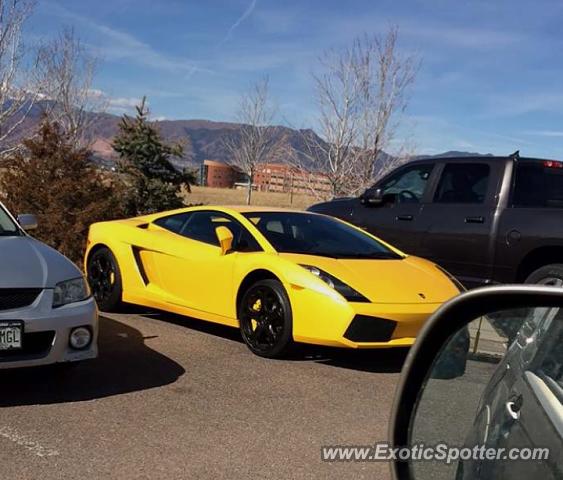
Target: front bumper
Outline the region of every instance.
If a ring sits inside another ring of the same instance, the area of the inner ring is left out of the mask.
[[[376,303],[354,303],[332,297],[328,297],[312,290],[288,286],[293,312],[293,339],[298,342],[321,345],[351,348],[378,348],[409,347],[414,343],[417,335],[425,322],[442,303],[421,303],[398,304]]]
[[[0,321],[11,320],[23,321],[24,336],[22,350],[9,352],[0,351],[0,369],[45,365],[63,362],[74,362],[89,359],[96,358],[98,354],[97,340],[98,336],[98,313],[96,304],[93,298],[80,302],[52,309],[53,291],[45,288],[32,305],[20,309],[6,310],[0,311]],[[93,336],[90,344],[85,350],[74,350],[69,345],[69,336],[72,329],[80,326],[86,326],[90,328]]]

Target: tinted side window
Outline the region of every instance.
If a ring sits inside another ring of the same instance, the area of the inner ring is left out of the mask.
[[[233,234],[233,249],[239,251],[247,252],[254,251],[260,251],[261,249],[258,243],[244,227],[236,221],[230,217],[216,212],[194,212],[189,220],[179,233],[188,238],[217,246],[219,246],[218,240],[216,234],[216,228],[220,226],[226,226]]]
[[[192,213],[180,213],[182,214],[177,214],[159,218],[153,223],[159,226],[174,233],[180,233],[180,232],[186,223]]]
[[[513,205],[516,207],[542,207],[563,208],[563,168],[560,167],[548,166],[541,162],[527,163],[523,162],[516,165],[516,174],[513,195]],[[548,163],[558,165],[560,164],[553,162]]]
[[[417,165],[403,170],[387,179],[381,186],[384,195],[395,195],[395,202],[406,203],[419,203],[423,195],[429,178],[433,168],[433,164],[426,164],[422,165]]]
[[[484,202],[486,196],[490,173],[490,168],[488,164],[472,163],[460,163],[458,164],[448,164],[444,169],[434,197],[434,203],[460,203],[479,204]]]

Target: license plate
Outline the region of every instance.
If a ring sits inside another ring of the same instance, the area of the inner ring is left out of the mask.
[[[13,321],[6,322],[0,322],[0,350],[22,349],[22,338],[23,328],[21,322]]]

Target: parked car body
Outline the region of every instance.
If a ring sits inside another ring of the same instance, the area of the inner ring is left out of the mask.
[[[563,162],[515,157],[484,157],[432,158],[411,162],[389,173],[358,198],[341,199],[314,205],[309,211],[336,216],[367,230],[408,253],[430,259],[444,267],[469,287],[499,283],[517,283],[524,282],[563,285]]]
[[[477,478],[528,478],[557,479],[563,477],[563,465],[557,462],[556,452],[560,451],[563,432],[563,310],[557,307],[528,309],[517,337],[500,363],[482,395],[473,425],[466,438],[466,447],[483,444],[487,447],[509,450],[524,445],[549,448],[554,453],[552,458],[535,465],[528,462],[469,460],[458,463],[457,479],[466,480]],[[524,312],[504,312],[507,318],[513,317]],[[540,418],[548,420],[539,423]]]
[[[58,252],[28,235],[22,227],[35,228],[36,222],[32,215],[20,216],[21,226],[0,203],[0,368],[24,367],[51,364],[61,362],[74,362],[97,357],[98,326],[97,307],[80,270],[69,260]]]
[[[251,207],[204,207],[184,209],[125,220],[99,223],[91,225],[85,261],[89,282],[102,309],[114,309],[122,301],[156,308],[240,328],[244,339],[252,352],[265,356],[280,356],[292,340],[305,343],[354,348],[379,348],[411,345],[424,321],[442,303],[460,291],[451,276],[426,260],[407,256],[362,230],[330,217],[308,213]]]

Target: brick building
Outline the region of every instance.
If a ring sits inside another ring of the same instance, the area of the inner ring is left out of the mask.
[[[204,160],[204,161],[200,169],[200,185],[216,188],[232,188],[236,182],[244,181],[244,174],[231,166],[223,163],[211,160]]]
[[[277,163],[260,164],[253,179],[253,188],[260,191],[302,194],[309,194],[313,188],[316,192],[330,192],[330,185],[325,175],[318,173],[310,173],[285,164]],[[218,188],[232,188],[248,181],[246,175],[233,167],[220,162],[205,160],[200,171],[200,185]]]
[[[300,194],[308,194],[313,190],[319,192],[330,191],[330,185],[325,175],[318,173],[311,173],[285,164],[273,163],[260,165],[255,175],[254,183],[256,184],[258,190],[263,191],[280,192]]]

